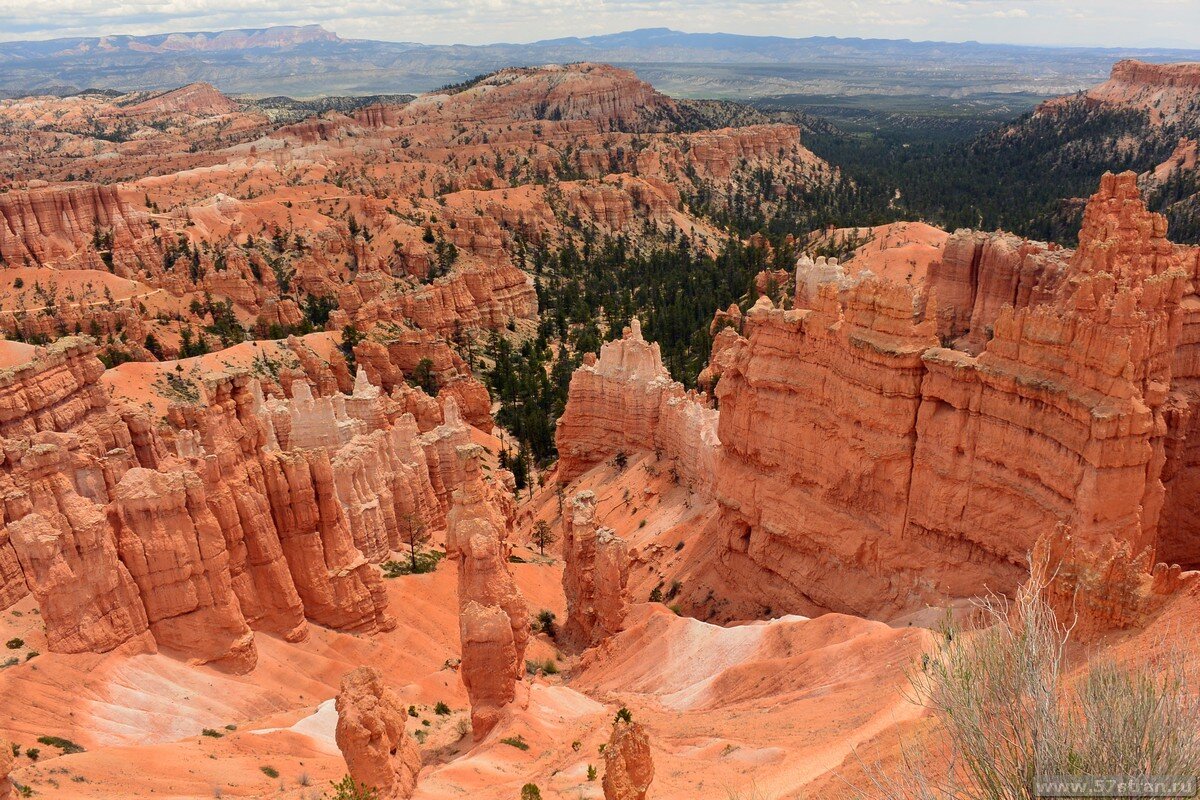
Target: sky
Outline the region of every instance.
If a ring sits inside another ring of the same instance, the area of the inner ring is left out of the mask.
[[[459,43],[524,42],[564,36],[585,36],[648,27],[667,27],[690,32],[719,32],[802,37],[820,35],[1057,45],[1200,48],[1200,0],[565,0],[182,0],[0,0],[0,40],[34,39],[126,33],[138,34],[318,23],[344,37],[446,44]]]

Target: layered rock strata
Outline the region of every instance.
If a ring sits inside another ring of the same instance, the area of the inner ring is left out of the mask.
[[[0,486],[4,511],[0,537],[0,600],[6,608],[31,591],[39,602],[50,649],[62,652],[105,652],[134,641],[192,660],[244,673],[257,663],[252,630],[263,630],[293,640],[305,637],[309,620],[336,629],[370,632],[393,626],[377,563],[406,546],[414,533],[444,526],[448,502],[441,500],[460,485],[463,468],[447,453],[471,438],[452,397],[445,402],[445,422],[422,435],[414,419],[361,373],[351,395],[314,396],[303,377],[293,378],[291,399],[264,398],[258,380],[239,373],[210,378],[199,401],[173,404],[163,425],[134,408],[117,409],[98,380],[103,370],[88,339],[64,339],[19,367],[0,374]]]
[[[712,456],[717,447],[716,414],[686,392],[682,385],[672,380],[662,363],[658,344],[645,342],[636,317],[621,339],[604,344],[598,360],[589,360],[572,375],[567,406],[555,432],[560,455],[559,480],[566,483],[617,452],[648,451],[675,462],[677,470],[693,485],[706,487],[712,479]]]
[[[1195,507],[1187,494],[1196,484],[1194,346],[1196,250],[1168,243],[1164,218],[1146,211],[1131,174],[1106,177],[1088,206],[1077,252],[960,232],[928,287],[893,283],[865,271],[853,276],[835,262],[801,260],[793,310],[778,309],[765,297],[743,318],[722,326],[707,379],[719,407],[709,490],[719,509],[710,533],[722,543],[715,567],[723,586],[737,587],[729,613],[763,613],[766,608],[889,616],[950,598],[1014,589],[1028,572],[1027,557],[1041,536],[1065,523],[1078,546],[1088,552],[1125,552],[1142,567],[1163,557],[1189,566],[1200,559]],[[665,378],[651,348],[626,339],[576,374],[559,432],[566,479],[619,448],[652,451],[671,431],[658,409]],[[961,349],[942,347],[939,340],[956,339]]]
[[[1051,302],[1066,272],[1072,252],[1053,245],[1024,240],[1010,234],[959,230],[946,241],[941,260],[931,263],[927,277],[927,294],[937,305],[937,333],[940,340],[972,353],[979,353],[991,338],[996,320],[1004,307],[1021,308]]]

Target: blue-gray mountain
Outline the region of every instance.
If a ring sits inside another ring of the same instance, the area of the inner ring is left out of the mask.
[[[85,88],[155,91],[197,81],[209,82],[225,92],[293,96],[420,92],[504,67],[588,60],[627,65],[665,92],[678,96],[730,98],[790,94],[821,95],[929,95],[953,99],[1018,92],[1043,97],[1074,91],[1102,80],[1113,62],[1130,56],[1158,62],[1199,59],[1200,51],[1040,47],[870,39],[760,37],[728,34],[694,34],[659,28],[590,37],[547,40],[524,44],[442,45],[345,39],[316,25],[214,32],[56,39],[48,41],[0,43],[0,93],[68,93]]]

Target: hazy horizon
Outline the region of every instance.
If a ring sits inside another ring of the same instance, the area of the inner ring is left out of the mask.
[[[0,41],[43,40],[81,36],[142,35],[317,24],[345,38],[443,45],[521,44],[548,39],[596,36],[662,26],[691,33],[717,33],[796,38],[823,36],[1061,47],[1200,49],[1200,34],[1182,33],[1200,30],[1200,4],[1187,0],[1145,0],[1137,5],[1115,0],[1097,0],[1085,9],[1064,0],[769,0],[765,2],[727,2],[723,0],[654,3],[626,0],[591,5],[580,2],[548,3],[537,0],[462,0],[408,8],[393,0],[379,2],[318,0],[289,7],[275,0],[135,0],[114,4],[105,0],[0,0]]]

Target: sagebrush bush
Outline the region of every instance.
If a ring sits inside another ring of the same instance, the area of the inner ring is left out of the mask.
[[[978,604],[979,626],[967,631],[948,618],[939,632],[937,647],[911,673],[915,701],[928,706],[945,733],[946,753],[905,753],[898,769],[889,774],[874,766],[866,769],[869,786],[860,795],[888,800],[1036,800],[1036,776],[1195,776],[1200,774],[1200,704],[1194,667],[1181,652],[1171,651],[1153,664],[1124,665],[1107,659],[1092,659],[1078,671],[1071,670],[1065,653],[1071,630],[1061,624],[1043,598],[1046,580],[1039,568],[1011,602],[996,597]]]

